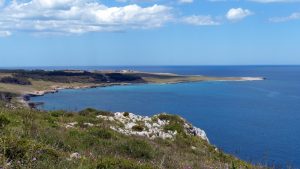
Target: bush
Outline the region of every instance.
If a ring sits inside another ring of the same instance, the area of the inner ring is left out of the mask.
[[[184,120],[180,117],[176,115],[163,114],[159,114],[158,117],[161,121],[162,120],[177,122],[183,124],[184,124]]]
[[[97,115],[110,116],[114,116],[114,114],[108,111],[101,110],[97,110],[92,108],[88,108],[86,109],[85,109],[79,112],[79,115],[84,116]]]
[[[27,160],[32,158],[30,157],[35,157],[39,159],[55,159],[59,158],[60,154],[56,150],[40,144],[36,142],[25,138],[21,139],[13,137],[5,137],[7,138],[3,138],[4,143],[5,144],[0,147],[1,152],[4,152],[4,156],[8,159],[13,160]]]
[[[120,148],[120,151],[134,158],[151,159],[152,159],[154,155],[154,151],[151,145],[145,141],[133,139],[132,139],[130,140],[129,140],[125,143],[120,145],[119,150]]]
[[[20,77],[4,77],[0,79],[0,82],[3,83],[13,84],[24,85],[31,85],[31,83],[28,79]]]
[[[96,112],[97,115],[108,116],[114,116],[114,114],[112,112],[100,110]]]
[[[133,75],[129,75],[117,73],[96,73],[84,71],[79,72],[61,71],[53,71],[35,70],[31,71],[21,70],[19,71],[15,71],[15,78],[24,78],[22,79],[28,78],[48,81],[66,83],[72,83],[76,82],[81,83],[101,83],[109,81],[112,82],[125,82],[134,81],[141,82],[144,80],[139,76]]]
[[[10,120],[6,117],[4,115],[0,115],[0,128],[4,128],[6,126],[10,123]]]
[[[113,82],[128,81],[142,81],[142,78],[138,76],[134,75],[125,74],[117,73],[107,73],[106,75],[109,79],[109,80]]]
[[[129,116],[129,112],[125,112],[124,111],[123,116],[128,117]]]
[[[58,117],[63,116],[67,113],[64,111],[54,111],[50,112],[50,115],[54,117]]]
[[[87,116],[97,112],[97,110],[92,108],[87,108],[79,112],[79,115],[83,116]]]
[[[106,139],[110,139],[114,137],[114,136],[113,132],[108,129],[104,129],[98,128],[100,129],[96,128],[98,129],[92,129],[90,130],[90,134],[93,134],[91,135],[98,137],[96,138]]]
[[[177,131],[179,133],[184,133],[184,120],[180,117],[176,115],[163,114],[159,114],[161,115],[158,115],[158,117],[160,120],[164,120],[169,121],[169,125],[168,123],[164,128],[164,130],[169,131],[167,130],[173,131]]]
[[[10,102],[13,98],[19,96],[17,94],[6,92],[0,92],[0,101],[9,102]]]
[[[108,158],[104,158],[98,161],[97,169],[155,169],[151,166],[146,164],[140,164],[134,161],[129,160],[125,159],[116,158],[112,158],[106,157]]]
[[[184,128],[182,124],[174,122],[170,122],[168,125],[164,126],[164,130],[167,131],[177,131],[179,133],[184,133]]]
[[[140,125],[134,125],[132,128],[132,130],[140,132],[144,130],[144,129],[145,128]]]

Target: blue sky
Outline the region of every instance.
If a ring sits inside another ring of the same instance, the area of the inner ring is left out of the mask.
[[[0,66],[69,66],[124,65],[245,65],[268,64],[300,64],[300,0],[171,0],[104,0],[100,1],[90,0],[0,0]]]

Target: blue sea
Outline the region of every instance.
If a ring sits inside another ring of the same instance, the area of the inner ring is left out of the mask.
[[[69,90],[63,90],[60,92],[39,97],[31,98],[35,102],[45,102],[43,109],[50,110],[58,109],[73,110],[80,110],[84,108],[91,107],[113,111],[128,111],[143,115],[152,115],[162,112],[166,112],[180,115],[187,119],[195,125],[205,130],[209,138],[210,142],[226,152],[237,156],[242,159],[255,163],[260,163],[284,167],[291,166],[295,168],[300,168],[300,66],[162,66],[158,67],[152,66],[131,67],[73,67],[69,69],[87,69],[91,70],[98,69],[129,69],[153,72],[167,72],[188,75],[227,76],[262,76],[267,78],[263,81],[233,82],[203,82],[172,84],[154,84],[140,85],[118,86],[91,89]],[[61,69],[61,67],[55,68],[46,68],[49,69]]]

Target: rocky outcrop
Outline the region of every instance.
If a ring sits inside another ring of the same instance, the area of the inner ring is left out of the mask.
[[[126,135],[134,135],[147,137],[151,139],[159,138],[166,139],[173,139],[177,135],[179,131],[175,130],[170,130],[166,127],[171,123],[171,120],[163,119],[159,119],[160,115],[156,115],[152,117],[136,115],[132,113],[124,112],[118,112],[113,114],[113,116],[106,116],[100,115],[96,117],[98,118],[110,121],[115,123],[116,125],[109,127],[113,130]],[[181,118],[183,122],[182,127],[184,130],[185,134],[196,136],[201,138],[207,141],[209,141],[204,131],[192,125],[185,120]],[[173,115],[168,115],[171,116]]]

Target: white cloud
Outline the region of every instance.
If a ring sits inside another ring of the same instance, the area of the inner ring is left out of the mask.
[[[178,0],[179,3],[193,3],[194,0]]]
[[[272,22],[284,22],[292,20],[300,20],[300,13],[298,12],[294,12],[296,13],[292,13],[291,15],[284,17],[278,17],[270,18],[269,21]]]
[[[163,5],[155,5],[147,7],[141,7],[134,4],[121,7],[109,7],[95,1],[87,0],[32,0],[28,2],[20,1],[13,1],[2,9],[0,11],[0,30],[15,31],[27,31],[35,33],[53,33],[64,34],[106,31],[120,31],[128,29],[142,29],[159,27],[172,19],[171,8]]]
[[[0,31],[0,37],[6,37],[11,36],[11,32],[9,31]]]
[[[244,19],[244,18],[253,14],[253,12],[251,12],[251,11],[247,9],[237,8],[232,8],[227,12],[226,17],[227,19],[231,21],[238,21]]]
[[[251,1],[261,3],[289,3],[296,2],[300,2],[300,0],[249,0]]]
[[[190,16],[182,18],[182,22],[188,24],[199,26],[204,26],[215,25],[219,25],[220,23],[215,20],[210,16],[194,15],[192,16]]]

